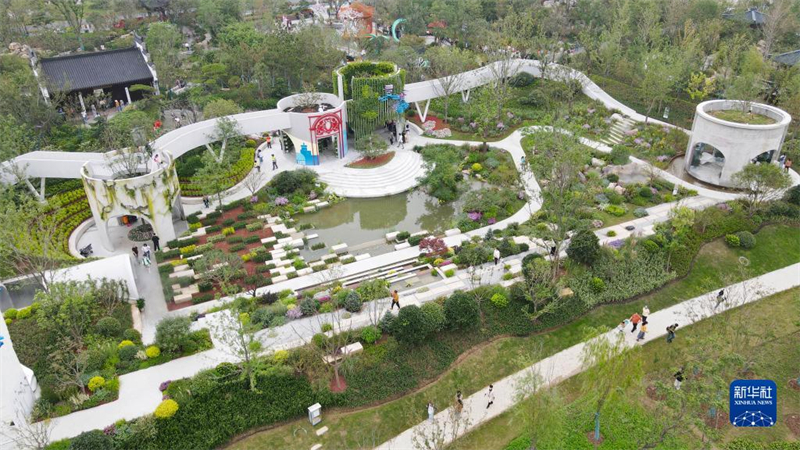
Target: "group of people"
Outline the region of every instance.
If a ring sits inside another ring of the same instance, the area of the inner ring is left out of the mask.
[[[463,396],[461,390],[457,390],[455,397],[454,407],[456,418],[460,418],[462,412],[464,407]],[[487,391],[483,394],[487,401],[486,409],[489,409],[493,405],[495,398],[495,394],[493,384],[490,384]],[[428,402],[426,408],[428,415],[428,421],[434,422],[435,408],[432,402]]]
[[[149,271],[152,261],[151,249],[147,243],[143,243],[141,249],[141,260],[140,257],[140,250],[135,244],[131,250],[135,260],[142,265]],[[159,243],[160,239],[155,233],[152,237],[153,247],[155,251],[159,251],[161,249]]]
[[[262,150],[258,148],[255,158],[255,163],[257,171],[260,172],[261,166],[263,163],[263,159]],[[275,154],[271,154],[271,158],[272,168],[273,171],[278,169],[277,160]],[[271,148],[271,139],[268,134],[267,139],[267,148]]]
[[[642,314],[635,313],[629,318],[624,319],[619,325],[617,329],[620,334],[624,333],[625,329],[627,329],[628,325],[632,325],[631,333],[635,333],[638,327],[639,331],[635,342],[639,342],[645,339],[646,334],[648,331],[648,316],[650,315],[650,311],[647,305],[643,305]],[[675,323],[666,327],[667,335],[666,341],[670,345],[675,338],[675,332],[679,325]]]
[[[396,123],[393,119],[392,121],[386,121],[385,126],[389,134],[389,141],[390,145],[394,145],[396,141],[399,148],[404,149],[404,145],[407,141],[407,135],[410,130],[410,126],[407,122],[404,127],[401,126],[399,130]]]

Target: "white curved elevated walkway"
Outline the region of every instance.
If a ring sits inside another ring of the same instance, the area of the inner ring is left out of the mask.
[[[355,198],[366,198],[381,197],[401,193],[416,187],[419,183],[419,178],[425,175],[422,158],[419,154],[409,150],[407,151],[396,151],[394,158],[384,166],[371,169],[360,169],[343,167],[330,170],[323,165],[311,167],[319,173],[319,179],[328,185],[328,190],[340,196]]]

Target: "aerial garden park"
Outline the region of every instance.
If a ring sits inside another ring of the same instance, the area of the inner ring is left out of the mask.
[[[23,7],[8,5],[17,26],[1,27],[17,40],[1,58],[0,105],[3,158],[15,170],[3,176],[0,252],[2,287],[4,384],[13,381],[18,412],[3,408],[3,430],[15,447],[46,449],[479,448],[717,448],[727,450],[795,450],[800,431],[797,352],[800,179],[791,167],[798,148],[796,75],[784,54],[796,48],[796,4],[782,0],[749,12],[703,0],[684,2],[585,2],[509,8],[490,2],[408,3],[244,7],[237,1],[192,0],[187,7],[139,5],[134,19],[112,1],[113,24],[92,0],[84,3],[91,17],[75,19],[49,3],[35,23],[66,19],[68,30],[39,29]],[[43,100],[25,46],[46,62],[60,53],[139,53],[159,76],[112,92],[59,92]],[[777,421],[763,428],[738,426],[727,397],[731,381],[772,379],[780,393]],[[103,185],[153,176],[99,209],[88,173],[105,162],[110,176]],[[727,130],[754,129],[747,141],[727,143],[697,125],[708,99],[725,105],[706,114]],[[117,224],[111,216],[111,243],[84,255],[112,209],[138,200]],[[39,177],[43,159],[70,168],[86,160],[76,178]],[[142,192],[164,179],[176,181],[163,210]],[[132,156],[127,179],[105,152]],[[745,23],[758,12],[765,24]],[[174,228],[165,232],[159,214]]]

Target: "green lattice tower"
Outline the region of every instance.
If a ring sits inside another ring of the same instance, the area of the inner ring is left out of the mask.
[[[384,94],[386,85],[393,85],[393,92],[398,95],[404,91],[405,79],[405,71],[397,68],[395,64],[388,62],[354,62],[340,68],[333,72],[333,79],[334,93],[347,101],[347,123],[353,130],[356,141],[367,136],[383,125],[385,121],[390,121],[399,117],[394,108],[394,102],[380,102],[379,97]],[[343,94],[339,94],[339,85],[338,78],[342,75],[342,86]]]

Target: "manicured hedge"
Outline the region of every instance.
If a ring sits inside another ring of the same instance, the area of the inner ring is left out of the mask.
[[[306,408],[317,401],[309,383],[305,378],[283,373],[260,374],[256,382],[260,388],[255,392],[248,389],[248,381],[236,376],[214,381],[211,375],[197,377],[185,386],[190,395],[168,391],[179,404],[179,409],[172,418],[155,420],[156,432],[152,439],[139,439],[115,440],[117,450],[160,449],[186,450],[211,449],[224,444],[232,437],[249,429],[295,418],[306,414]]]

